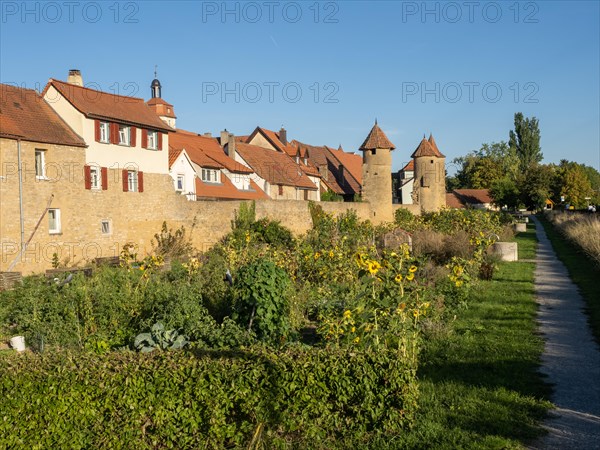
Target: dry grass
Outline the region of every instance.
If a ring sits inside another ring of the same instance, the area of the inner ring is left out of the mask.
[[[451,235],[449,235],[431,230],[418,230],[413,233],[412,237],[414,255],[419,256],[426,255],[430,256],[438,263],[443,264],[454,256],[465,258],[472,256],[473,249],[468,234],[464,231],[460,230]]]
[[[575,244],[580,248],[593,260],[600,266],[600,216],[593,214],[577,214],[553,211],[547,213],[548,220],[552,222],[566,238]]]

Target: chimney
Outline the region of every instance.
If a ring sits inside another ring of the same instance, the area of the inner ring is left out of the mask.
[[[226,152],[229,157],[234,160],[236,159],[236,144],[235,137],[233,133],[229,133],[228,135]]]
[[[83,87],[83,81],[81,73],[81,71],[77,69],[71,69],[68,76],[67,83]]]
[[[229,131],[228,133],[227,129],[224,129],[224,130],[220,132],[220,143],[223,149],[228,142]]]
[[[285,145],[287,145],[287,131],[282,127],[279,132],[279,140]]]
[[[206,132],[202,135],[205,137],[212,138],[212,136],[211,132]]]

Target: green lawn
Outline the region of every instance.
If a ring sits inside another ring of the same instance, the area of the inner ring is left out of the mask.
[[[572,280],[578,287],[587,304],[588,320],[596,340],[600,345],[600,283],[597,282],[600,277],[600,269],[584,252],[579,250],[576,246],[561,236],[561,235],[543,215],[537,216],[541,222],[552,245],[558,257],[566,267]]]
[[[468,308],[459,312],[451,330],[444,336],[426,341],[419,374],[421,381],[421,412],[415,429],[389,444],[395,448],[433,448],[440,449],[471,448],[494,449],[521,448],[530,440],[541,434],[538,424],[552,404],[545,400],[551,392],[537,371],[543,343],[536,333],[536,308],[533,281],[534,264],[526,262],[502,263],[492,281],[484,282],[476,289]],[[516,238],[523,258],[531,258],[535,248],[535,228],[531,226]]]

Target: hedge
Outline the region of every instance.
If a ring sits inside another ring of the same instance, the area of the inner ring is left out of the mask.
[[[260,347],[236,352],[195,352],[187,351],[155,352],[144,355],[126,351],[103,354],[57,352],[42,354],[0,354],[0,448],[44,449],[49,448],[178,448],[248,448],[262,444],[270,448],[298,447],[305,448],[331,448],[332,443],[365,444],[377,434],[397,435],[415,419],[418,393],[415,369],[394,353],[296,348],[278,352]]]

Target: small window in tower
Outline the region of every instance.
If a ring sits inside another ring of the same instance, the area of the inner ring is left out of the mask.
[[[430,163],[433,164],[434,162],[434,160],[431,160]]]
[[[372,155],[376,155],[376,149],[373,149],[372,151]]]

